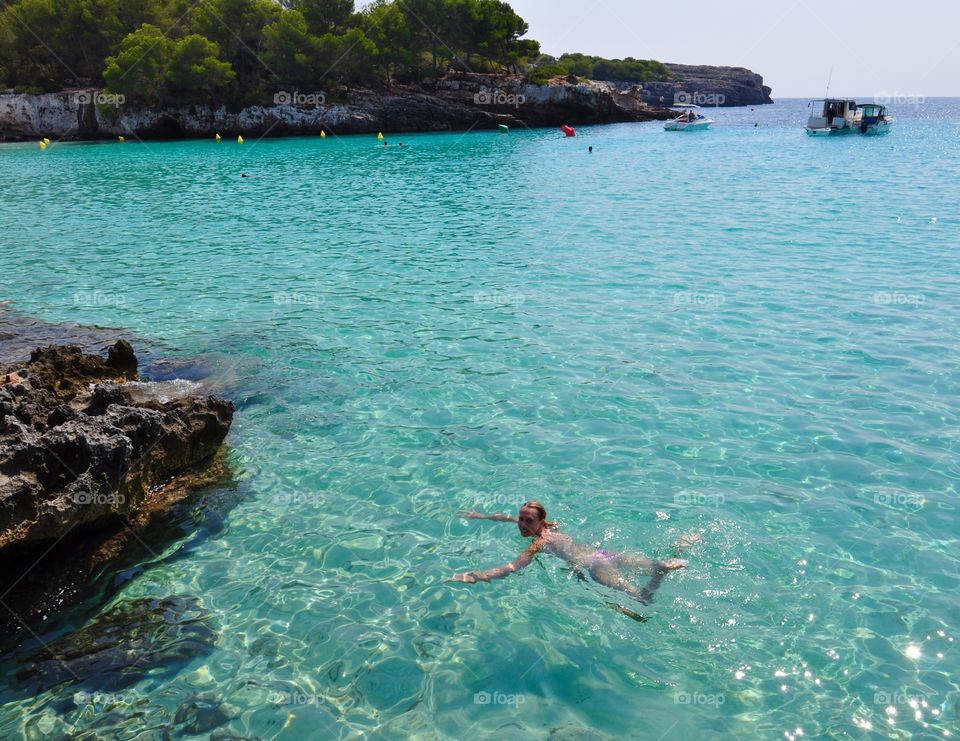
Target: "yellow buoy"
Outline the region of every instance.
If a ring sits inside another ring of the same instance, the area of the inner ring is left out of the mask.
[[[242,144],[244,143],[244,140],[242,136],[240,135],[238,135],[237,139],[237,143]]]
[[[42,141],[46,144],[50,144],[51,142],[52,141],[48,138],[44,137]]]
[[[122,143],[123,142],[125,142],[125,137],[121,136],[118,136],[118,141]]]
[[[382,132],[381,131],[378,135],[378,140],[383,140],[384,138],[384,136]]]
[[[326,132],[322,130],[320,134],[321,139],[325,139],[327,135],[326,136]]]
[[[45,150],[47,146],[47,143],[44,141],[40,141],[39,144],[39,146],[41,150]]]
[[[215,139],[216,141],[220,141],[221,139],[221,135],[218,133],[215,134]]]

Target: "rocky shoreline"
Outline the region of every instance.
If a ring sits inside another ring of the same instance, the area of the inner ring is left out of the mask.
[[[501,125],[517,128],[665,120],[677,95],[719,95],[727,106],[772,103],[761,77],[747,70],[733,68],[683,67],[678,66],[675,80],[639,85],[556,77],[543,85],[533,84],[519,76],[455,73],[414,87],[396,85],[385,91],[357,90],[332,94],[314,93],[307,97],[295,91],[279,94],[280,104],[232,109],[216,103],[158,109],[131,104],[105,105],[97,102],[100,90],[82,89],[43,94],[0,94],[0,141],[113,139],[119,136],[152,139],[203,138],[218,134],[252,136],[316,135],[322,130],[336,134],[351,134],[494,129]],[[311,105],[296,104],[308,99]]]
[[[139,383],[137,359],[129,343],[120,339],[110,347],[106,358],[86,353],[78,346],[51,346],[34,349],[28,361],[0,364],[0,565],[0,593],[19,623],[27,624],[73,602],[100,570],[134,543],[141,543],[138,533],[196,489],[224,479],[229,474],[224,463],[224,444],[235,410],[231,401],[199,392],[198,386]]]

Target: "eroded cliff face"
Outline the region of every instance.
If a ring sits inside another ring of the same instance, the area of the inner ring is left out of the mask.
[[[516,75],[453,74],[412,87],[396,85],[385,91],[358,90],[333,96],[319,96],[324,103],[309,106],[288,104],[255,106],[234,110],[218,103],[162,108],[125,103],[110,105],[111,96],[101,96],[107,103],[98,103],[98,90],[83,89],[44,94],[0,94],[0,141],[19,141],[47,137],[54,140],[100,139],[127,136],[142,138],[197,138],[223,134],[251,136],[316,135],[321,129],[338,134],[489,129],[502,124],[514,127],[554,126],[668,119],[670,106],[679,103],[735,106],[773,103],[761,76],[743,68],[670,64],[673,80],[632,84],[559,77],[537,86]]]
[[[96,98],[96,90],[77,90],[38,95],[0,94],[0,139],[15,141],[47,137],[54,140],[100,139],[120,136],[143,138],[184,138],[242,134],[246,136],[317,134],[321,129],[341,135],[384,132],[490,129],[502,124],[514,127],[639,121],[666,118],[666,112],[641,102],[636,88],[624,89],[610,83],[557,78],[544,85],[533,85],[516,76],[461,74],[427,82],[418,88],[396,87],[384,92],[354,91],[335,101],[328,98],[322,105],[306,106],[291,105],[253,106],[233,111],[222,105],[198,105],[169,108],[154,108],[130,104],[106,105],[90,102]]]
[[[771,88],[764,85],[763,77],[745,68],[696,65],[667,64],[676,79],[669,81],[644,83],[641,98],[648,105],[659,105],[661,101],[665,105],[692,103],[704,106],[740,106],[772,104]]]

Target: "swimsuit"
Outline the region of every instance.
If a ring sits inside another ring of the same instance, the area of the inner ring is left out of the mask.
[[[612,562],[616,560],[619,555],[615,553],[604,549],[597,549],[591,560],[593,561],[600,560]]]

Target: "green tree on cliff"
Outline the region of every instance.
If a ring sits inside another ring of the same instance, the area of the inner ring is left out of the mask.
[[[149,24],[145,24],[122,40],[117,55],[107,58],[103,75],[107,87],[111,92],[122,94],[132,100],[153,104],[163,103],[166,95],[166,68],[176,43],[167,38],[158,27]]]
[[[176,100],[181,100],[202,102],[220,97],[235,78],[235,74],[229,64],[219,59],[219,50],[216,43],[198,34],[192,34],[176,42],[165,76],[167,93]]]
[[[306,20],[309,31],[316,36],[339,31],[346,29],[354,13],[354,0],[284,0],[283,5],[287,8],[300,12]]]
[[[541,55],[538,42],[523,38],[529,26],[505,0],[376,0],[357,13],[354,0],[73,0],[0,0],[0,82],[25,90],[55,90],[70,86],[106,83],[111,90],[142,101],[187,102],[206,100],[236,104],[270,101],[279,90],[330,91],[338,85],[382,85],[393,79],[407,82],[456,70],[491,72],[524,70]],[[576,54],[549,61],[549,68],[534,64],[530,79],[544,79],[554,73],[633,81],[670,78],[668,70],[657,62],[633,59],[609,60]]]
[[[230,64],[236,76],[234,96],[238,101],[250,101],[276,87],[280,76],[266,64],[263,58],[265,37],[264,29],[277,21],[285,11],[281,6],[272,0],[205,0],[196,5],[191,15],[189,27],[193,32],[204,36],[217,44],[223,60]]]
[[[125,95],[129,99],[150,104],[164,104],[176,102],[205,102],[223,96],[235,76],[229,64],[219,59],[219,50],[214,42],[195,34],[176,40],[169,39],[155,26],[146,24],[125,38],[117,55],[107,59],[104,76],[108,90]]]

